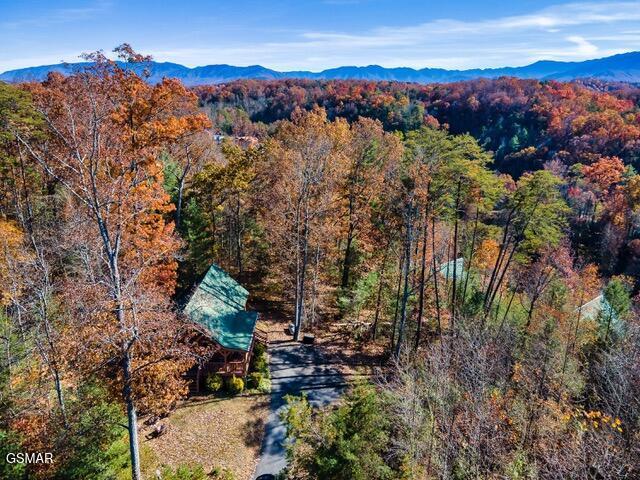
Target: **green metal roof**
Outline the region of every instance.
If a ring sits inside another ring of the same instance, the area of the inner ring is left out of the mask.
[[[464,268],[464,257],[459,258],[455,259],[440,265],[438,270],[441,275],[448,279],[453,279],[454,273],[454,267],[457,280],[465,275]]]
[[[595,298],[576,309],[576,313],[579,309],[581,312],[581,316],[585,319],[592,320],[596,320],[600,314],[606,315],[608,317],[610,315],[615,316],[615,313],[602,293]]]
[[[576,312],[581,311],[581,315],[583,319],[598,321],[603,326],[608,325],[609,329],[621,335],[624,331],[624,322],[620,319],[611,305],[606,299],[603,294],[601,294],[575,310]]]
[[[245,311],[246,301],[250,293],[224,271],[214,264],[210,268],[185,307],[185,314],[194,322],[205,328],[216,342],[226,348],[245,351],[250,349],[257,318],[257,312]]]

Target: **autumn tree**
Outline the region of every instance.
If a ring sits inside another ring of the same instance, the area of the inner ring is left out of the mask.
[[[203,164],[212,157],[213,140],[209,134],[199,130],[197,133],[186,136],[177,140],[171,147],[168,153],[167,163],[164,170],[165,174],[165,185],[168,185],[175,205],[175,210],[174,214],[176,229],[180,230],[181,227],[184,195],[188,180],[201,169]]]
[[[562,236],[562,230],[565,224],[566,205],[563,200],[558,189],[559,179],[547,171],[543,170],[524,175],[518,182],[515,190],[508,199],[503,210],[503,222],[500,246],[485,293],[484,300],[485,310],[490,309],[503,282],[516,253],[526,255],[539,251],[545,245],[553,246],[558,244]]]
[[[418,297],[417,314],[416,349],[420,339],[426,300],[427,278],[432,278],[438,329],[441,330],[441,307],[448,307],[453,320],[456,315],[456,309],[459,303],[457,295],[462,289],[463,272],[457,270],[457,262],[453,262],[450,300],[446,301],[441,292],[444,288],[438,277],[441,262],[445,263],[458,258],[458,254],[462,252],[460,226],[475,218],[475,231],[471,244],[471,250],[475,248],[478,218],[493,206],[501,192],[499,181],[487,167],[490,157],[470,136],[453,136],[442,130],[425,127],[407,135],[403,185],[411,185],[415,195],[415,213],[412,220],[413,228],[412,248],[404,249],[406,255],[415,257],[413,270],[417,275],[417,281],[412,281],[416,285],[407,286],[407,296],[416,292]],[[447,248],[447,257],[443,259],[437,251],[436,232],[437,223],[444,230],[451,226],[451,237],[446,240],[451,249]],[[405,222],[405,232],[409,232],[409,224]],[[404,270],[403,275],[408,279],[408,269]],[[400,326],[404,325],[401,314]],[[431,266],[427,261],[430,254]],[[406,303],[403,296],[402,304]],[[399,335],[403,334],[401,327]]]
[[[190,278],[197,277],[215,261],[242,274],[245,268],[245,242],[255,220],[254,207],[260,203],[251,197],[254,192],[251,187],[256,175],[257,164],[260,160],[260,153],[257,148],[245,148],[226,140],[222,145],[219,153],[203,164],[199,172],[195,174],[187,192],[188,201],[185,233],[190,245],[190,261],[192,272]]]
[[[294,338],[298,338],[311,306],[308,302],[310,268],[318,269],[324,243],[328,240],[327,234],[335,228],[336,197],[337,181],[341,178],[339,167],[345,163],[341,156],[345,154],[345,146],[349,133],[348,124],[343,121],[329,122],[324,111],[318,109],[307,113],[299,112],[292,121],[281,124],[274,138],[265,148],[265,186],[263,202],[267,208],[264,213],[265,222],[280,257],[280,262],[286,273],[287,283],[294,291]]]
[[[86,57],[93,65],[69,77],[53,74],[41,85],[34,84],[29,87],[37,109],[44,120],[49,138],[44,144],[35,144],[17,133],[20,143],[38,163],[70,196],[67,213],[77,215],[68,232],[75,241],[75,250],[80,259],[79,266],[68,279],[65,299],[78,323],[76,353],[85,365],[110,370],[113,388],[119,390],[127,411],[132,477],[140,478],[137,426],[137,407],[164,408],[180,394],[180,362],[170,361],[178,355],[179,327],[169,301],[175,285],[176,260],[174,256],[179,244],[173,232],[173,225],[164,219],[173,209],[163,188],[162,166],[158,158],[163,147],[208,125],[203,114],[182,113],[196,98],[178,82],[166,79],[154,86],[97,52]],[[148,61],[125,44],[115,50],[122,60],[133,63]]]
[[[363,250],[369,250],[371,229],[372,208],[374,200],[381,190],[387,166],[390,162],[398,162],[400,148],[397,137],[384,133],[381,123],[365,118],[361,118],[351,126],[351,138],[346,149],[344,158],[348,163],[341,188],[345,222],[344,256],[342,261],[341,286],[343,290],[348,289],[351,279],[351,271],[355,261],[357,247]],[[356,247],[355,243],[363,243]]]

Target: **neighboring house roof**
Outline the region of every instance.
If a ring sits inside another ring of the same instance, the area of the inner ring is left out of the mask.
[[[624,325],[622,320],[618,316],[614,309],[606,299],[602,293],[596,297],[575,310],[576,312],[580,311],[583,319],[598,321],[602,324],[609,324],[610,329],[618,333],[622,333],[624,330]]]
[[[448,279],[453,279],[454,273],[454,266],[456,278],[461,278],[464,273],[464,257],[459,258],[445,263],[440,265],[438,269],[439,273]]]
[[[610,315],[612,318],[617,317],[613,309],[602,293],[590,301],[579,307],[576,311],[580,310],[582,318],[589,320],[596,320],[601,313],[608,318]]]
[[[211,335],[213,339],[223,347],[236,350],[249,351],[253,336],[257,319],[257,312],[245,311],[246,301],[250,293],[224,271],[214,264],[210,268],[203,279],[194,292],[184,310],[186,315],[194,322],[205,328]]]

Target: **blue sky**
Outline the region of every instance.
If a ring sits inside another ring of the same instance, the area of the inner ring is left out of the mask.
[[[258,64],[281,70],[305,69],[314,71],[342,65],[370,65],[422,67],[467,68],[524,65],[541,59],[582,60],[640,49],[640,0],[629,1],[467,0],[275,0],[267,1],[245,0],[193,0],[171,1],[131,0],[37,1],[0,0],[0,71],[30,66],[77,60],[80,52],[101,49],[108,51],[119,43],[128,42],[141,52],[151,54],[159,61],[169,61],[191,66],[221,63],[240,65]]]

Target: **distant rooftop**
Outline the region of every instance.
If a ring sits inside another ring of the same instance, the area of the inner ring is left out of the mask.
[[[602,293],[596,297],[575,310],[575,312],[580,311],[583,319],[597,321],[603,326],[607,325],[610,330],[620,335],[625,331],[624,321],[620,319],[611,305],[606,299]]]
[[[213,264],[195,291],[184,309],[185,313],[191,320],[206,329],[211,335],[212,339],[225,348],[236,350],[249,351],[253,337],[257,318],[257,312],[245,310],[247,299],[250,293],[217,265]]]
[[[596,320],[600,314],[604,315],[607,319],[610,315],[612,319],[617,317],[615,312],[602,293],[590,301],[581,306],[575,311],[581,310],[581,314],[584,319],[591,320]]]
[[[454,270],[457,279],[461,278],[464,274],[464,259],[465,258],[461,257],[450,261],[440,265],[438,270],[441,275],[448,279],[453,279],[454,274]]]

